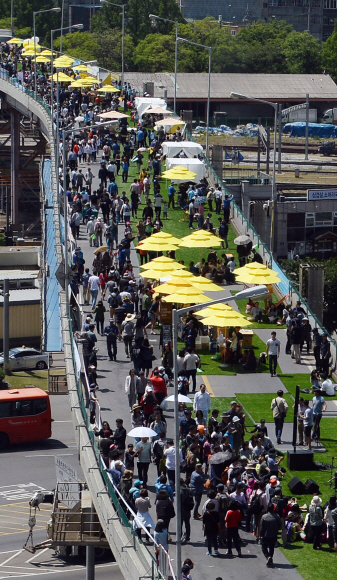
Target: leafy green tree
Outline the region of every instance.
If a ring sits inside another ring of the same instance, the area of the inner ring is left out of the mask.
[[[63,52],[68,53],[69,55],[82,60],[94,60],[98,58],[99,54],[99,46],[96,37],[89,32],[84,32],[79,31],[70,33],[63,36]],[[60,46],[60,38],[54,39],[54,47],[57,51]]]
[[[322,46],[322,62],[323,66],[327,72],[331,75],[336,83],[337,77],[337,22],[336,20],[334,30],[332,34],[326,41]]]
[[[283,47],[283,53],[285,56],[287,67],[289,73],[300,74],[309,73],[307,74],[319,73],[322,69],[322,50],[319,41],[311,36],[308,32],[304,32],[300,33],[293,30],[285,39]]]
[[[134,51],[133,60],[137,70],[149,72],[170,72],[174,71],[175,50],[175,40],[173,36],[157,34],[148,34],[145,39],[139,42]]]
[[[33,35],[33,11],[46,10],[61,5],[61,0],[53,1],[55,0],[15,0],[13,6],[13,17],[15,28],[15,34],[24,38],[29,37]],[[50,30],[60,28],[61,24],[61,18],[60,13],[45,13],[36,17],[36,33],[39,38],[41,43],[49,46],[50,42]],[[10,18],[11,12],[11,0],[1,0],[1,13],[2,17]]]

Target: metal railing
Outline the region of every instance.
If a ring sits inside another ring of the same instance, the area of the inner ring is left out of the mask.
[[[284,272],[256,231],[255,229],[245,216],[237,204],[233,200],[231,203],[231,222],[238,234],[244,234],[249,235],[254,245],[258,246],[261,255],[264,263],[274,270],[280,278],[280,282],[275,285],[280,298],[284,298],[286,302],[294,306],[297,301],[301,301],[307,313],[310,325],[319,329],[319,332],[328,334],[329,338],[332,360],[331,365],[333,369],[336,369],[337,359],[337,342],[329,334],[323,325],[317,318],[305,301],[294,284],[289,280]],[[206,157],[203,158],[208,168],[208,173],[214,183],[218,183],[222,188],[225,194],[231,195],[230,191],[226,188],[226,184],[221,180],[211,165]],[[192,135],[185,129],[185,135],[188,140],[194,141]]]

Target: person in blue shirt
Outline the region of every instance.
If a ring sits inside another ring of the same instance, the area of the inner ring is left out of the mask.
[[[120,153],[120,146],[117,142],[112,145],[112,146],[113,157],[116,158],[114,157],[118,154],[116,153]]]
[[[229,223],[229,218],[230,212],[231,202],[234,198],[234,196],[233,195],[229,197],[226,193],[223,201],[223,205],[224,217],[226,223]]]
[[[108,186],[108,191],[111,196],[116,195],[114,194],[118,195],[118,187],[115,181],[113,179]]]
[[[167,477],[164,475],[160,475],[155,482],[155,489],[157,494],[162,489],[166,490],[172,502],[174,501],[173,491],[170,485],[167,484]]]
[[[322,412],[326,411],[327,405],[324,398],[323,396],[322,398],[320,389],[315,389],[314,391],[315,395],[312,400],[313,404],[313,430],[312,439],[320,439],[320,422],[322,418]]]
[[[137,135],[138,147],[142,147],[143,146],[144,138],[144,133],[142,129],[140,129],[137,131]]]

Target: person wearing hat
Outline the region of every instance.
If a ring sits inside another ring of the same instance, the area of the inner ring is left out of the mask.
[[[89,364],[90,366],[94,366],[97,370],[97,353],[99,349],[95,346],[92,349],[92,351],[89,360]]]
[[[132,488],[133,484],[132,482],[133,478],[133,471],[131,470],[125,469],[120,482],[120,491],[122,496],[126,502],[128,501],[129,497],[130,489]],[[125,508],[125,504],[122,503],[122,506],[124,510]]]
[[[312,499],[309,508],[309,521],[311,526],[313,537],[313,550],[321,549],[321,539],[323,523],[323,510],[321,506],[322,501],[319,496],[315,495]]]
[[[266,493],[266,498],[267,504],[271,501],[275,494],[275,490],[278,485],[279,487],[279,482],[276,475],[271,475],[269,479],[269,483],[267,483],[265,491]]]
[[[135,322],[134,323],[135,316],[134,314],[128,313],[125,318],[125,319],[122,323],[122,337],[124,342],[125,348],[125,352],[127,357],[130,357],[130,351],[132,344]]]
[[[114,462],[114,467],[110,468],[106,468],[105,470],[111,477],[115,486],[119,488],[120,488],[120,484],[122,476],[122,472],[124,471],[124,465],[122,461],[118,460]]]

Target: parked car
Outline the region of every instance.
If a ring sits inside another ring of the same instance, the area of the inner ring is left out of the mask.
[[[323,156],[329,156],[334,153],[335,155],[337,153],[335,142],[331,141],[333,142],[326,142],[322,144],[322,145],[318,147],[318,153],[323,154]]]
[[[52,365],[53,361],[51,353],[42,352],[34,348],[28,347],[17,347],[9,350],[9,365],[11,371],[19,370],[32,369],[38,369],[40,370],[45,369]],[[4,363],[4,353],[0,353],[0,366],[2,367]]]

